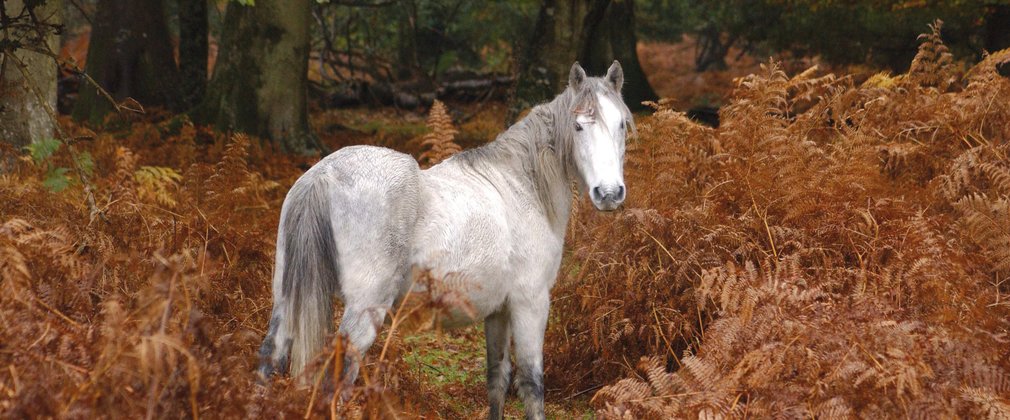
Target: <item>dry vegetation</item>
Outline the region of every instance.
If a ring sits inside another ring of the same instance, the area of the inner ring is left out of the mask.
[[[1,150],[6,169],[0,180],[0,326],[0,418],[53,417],[92,418],[98,413],[130,418],[309,416],[353,414],[376,417],[407,413],[459,417],[466,408],[419,396],[438,393],[405,365],[401,352],[412,347],[398,334],[384,336],[372,352],[350,405],[336,407],[332,384],[316,382],[305,390],[286,378],[276,379],[267,387],[259,386],[253,372],[271,305],[269,285],[280,205],[288,188],[315,160],[286,156],[244,136],[229,136],[194,126],[182,117],[157,123],[112,118],[108,130],[98,134],[65,120],[61,123],[75,140],[76,152],[52,142],[48,152],[23,154],[13,150]],[[429,134],[415,135],[413,124],[393,129],[385,126],[347,128],[343,137],[327,136],[329,144],[392,143],[433,164],[460,147],[453,142],[454,129],[444,106],[438,106],[429,118]],[[396,330],[424,330],[432,314],[460,302],[452,292],[423,295],[397,313]],[[344,353],[342,346],[337,342],[315,362],[328,368]],[[73,174],[86,165],[96,208],[89,206],[83,182]],[[486,132],[486,121],[467,125],[469,131]],[[52,193],[54,175],[70,185]],[[474,388],[463,399],[483,394]]]
[[[425,151],[417,158],[424,167],[429,167],[463,150],[454,141],[455,136],[458,132],[453,125],[453,121],[448,114],[446,107],[441,101],[435,100],[430,110],[426,125],[432,130],[419,139],[419,148]]]
[[[856,87],[849,78],[813,77],[808,71],[791,78],[772,64],[761,73],[741,79],[717,131],[696,126],[681,114],[662,107],[641,123],[641,138],[628,159],[630,202],[623,214],[611,217],[580,215],[571,238],[574,251],[555,303],[557,314],[581,313],[554,323],[548,340],[551,380],[574,387],[609,383],[592,398],[599,416],[611,418],[737,417],[998,418],[1010,417],[1010,355],[1006,280],[1010,266],[1010,164],[1007,159],[1010,124],[1010,81],[996,74],[995,64],[1010,60],[1010,50],[994,54],[959,77],[936,32],[927,35],[909,74],[895,77],[880,75]]]
[[[907,75],[878,75],[857,86],[850,77],[816,76],[812,70],[789,78],[775,63],[739,81],[717,130],[699,126],[664,104],[639,122],[639,138],[629,146],[626,178],[630,194],[624,212],[597,214],[584,202],[577,207],[569,235],[569,249],[555,293],[546,350],[547,401],[589,399],[601,417],[654,418],[710,416],[863,417],[1004,417],[1010,414],[1009,284],[1010,262],[1010,80],[997,75],[994,65],[1010,60],[1010,51],[998,52],[965,72],[950,61],[936,34],[924,38],[922,51]],[[65,122],[94,163],[90,181],[100,213],[91,213],[80,180],[56,194],[44,185],[51,168],[78,166],[65,146],[41,162],[3,150],[10,167],[0,182],[0,417],[243,417],[347,414],[381,416],[403,413],[474,417],[484,410],[482,382],[458,390],[473,407],[448,406],[442,397],[445,389],[420,379],[403,361],[407,346],[398,334],[379,339],[352,405],[336,408],[325,385],[301,390],[288,379],[276,379],[267,387],[256,386],[253,369],[269,310],[274,235],[283,193],[311,161],[281,155],[241,136],[225,137],[176,119],[159,123],[137,122],[97,134]],[[435,162],[452,149],[453,129],[444,110],[429,119],[438,134],[400,143]],[[390,146],[390,136],[377,134],[362,140]],[[326,366],[342,351],[339,345],[318,361]],[[411,321],[413,308],[396,318]]]

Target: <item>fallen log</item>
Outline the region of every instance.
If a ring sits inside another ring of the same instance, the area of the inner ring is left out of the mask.
[[[346,81],[330,84],[312,83],[313,92],[323,106],[334,108],[363,105],[376,106],[393,106],[410,109],[430,106],[435,99],[463,102],[477,102],[489,100],[505,100],[514,79],[510,76],[496,75],[439,82],[437,88],[416,82],[406,82],[393,84],[362,81]]]

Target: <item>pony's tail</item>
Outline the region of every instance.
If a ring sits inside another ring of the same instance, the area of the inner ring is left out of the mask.
[[[279,264],[274,274],[274,318],[260,354],[266,353],[265,347],[279,345],[290,349],[290,372],[292,377],[297,377],[316,354],[324,347],[327,334],[332,331],[333,300],[339,289],[339,267],[337,250],[330,210],[330,200],[326,192],[326,184],[322,179],[294,184],[285,201],[277,249],[278,254],[283,253],[283,264]],[[283,369],[285,351],[275,352],[271,349],[272,356],[266,372],[267,376],[273,367]]]

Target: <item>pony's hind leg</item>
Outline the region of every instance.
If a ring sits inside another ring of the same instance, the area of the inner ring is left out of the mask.
[[[490,408],[488,418],[493,420],[502,419],[505,399],[510,382],[511,368],[509,354],[510,335],[509,326],[509,315],[504,308],[485,319],[487,378],[487,388]]]
[[[375,340],[396,298],[407,284],[409,269],[405,257],[399,263],[400,255],[385,258],[377,264],[375,256],[380,254],[380,250],[361,246],[355,255],[346,255],[345,264],[348,268],[346,282],[342,283],[345,306],[338,329],[338,334],[346,338],[349,345],[345,351],[343,368],[340,383],[346,398],[347,392],[354,383],[359,373],[361,361]]]
[[[290,336],[289,329],[283,317],[284,309],[284,301],[276,303],[272,311],[267,333],[259,351],[259,366],[257,371],[261,381],[266,381],[269,377],[275,373],[285,373],[288,368],[288,358],[292,343]]]
[[[518,393],[524,405],[526,418],[535,420],[544,419],[543,354],[544,335],[549,311],[549,296],[546,292],[521,302],[510,302],[510,321],[514,342],[514,347],[517,369],[517,383]]]
[[[340,383],[346,397],[346,393],[354,383],[359,373],[361,360],[372,345],[382,325],[392,303],[392,298],[370,305],[359,302],[347,305],[342,316],[338,332],[348,340],[349,348],[345,351],[342,375]]]

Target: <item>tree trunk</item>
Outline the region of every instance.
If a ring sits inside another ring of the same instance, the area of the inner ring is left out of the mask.
[[[1005,49],[1010,48],[1010,4],[992,4],[987,6],[987,15],[985,20],[984,47],[986,51],[993,53]],[[997,66],[998,73],[1005,77],[1010,77],[1010,63],[1002,63]]]
[[[207,0],[179,0],[179,65],[185,102],[186,106],[195,106],[202,101],[206,86],[208,73],[208,11]]]
[[[87,59],[86,72],[117,100],[132,98],[146,107],[163,106],[173,110],[180,110],[184,105],[180,87],[180,80],[169,35],[163,0],[99,0],[92,30]],[[98,125],[113,106],[88,83],[82,83],[78,101],[73,112],[74,118]]]
[[[992,4],[987,6],[987,15],[985,21],[984,48],[988,51],[992,53],[1003,49],[1010,48],[1010,4]]]
[[[625,74],[625,88],[623,93],[625,101],[632,109],[640,109],[643,101],[657,98],[641,68],[636,49],[637,39],[634,32],[634,9],[632,0],[543,0],[533,31],[525,46],[519,49],[516,74],[516,82],[510,102],[507,123],[513,122],[522,110],[550,99],[564,88],[573,61],[579,61],[590,74],[602,76],[615,59],[620,61]]]
[[[709,24],[699,32],[696,45],[695,64],[695,72],[704,72],[708,70],[727,70],[727,64],[725,59],[732,43],[723,41],[721,31],[714,25]]]
[[[633,0],[613,0],[608,2],[594,2],[600,4],[607,3],[597,18],[592,11],[587,15],[583,26],[585,34],[581,41],[583,48],[579,55],[578,60],[590,75],[604,75],[614,60],[620,61],[625,78],[622,95],[627,105],[634,110],[643,109],[643,101],[655,101],[657,97],[641,67],[637,54],[637,38],[635,32]]]
[[[532,33],[525,44],[518,48],[516,67],[516,79],[509,103],[505,124],[509,125],[516,121],[521,112],[549,98],[556,93],[558,83],[552,70],[549,61],[552,56],[550,49],[558,44],[556,40],[556,32],[558,8],[557,0],[543,0]]]
[[[307,111],[309,32],[311,9],[310,0],[257,0],[254,6],[244,6],[233,1],[229,4],[225,19],[222,39],[213,77],[208,86],[204,102],[190,113],[196,122],[216,125],[219,129],[240,131],[268,139],[288,153],[313,153],[319,148],[309,129]]]
[[[56,110],[58,66],[51,57],[25,49],[19,49],[11,55],[0,60],[0,123],[0,141],[10,143],[19,148],[35,141],[53,137],[54,122],[48,111]],[[42,22],[48,24],[60,24],[62,20],[62,2],[58,0],[48,0],[33,10],[34,15]],[[23,0],[3,0],[3,25],[20,16],[25,9]],[[30,47],[57,52],[59,48],[59,38],[54,31],[42,31],[47,35],[40,41],[46,45],[31,45]],[[31,40],[35,35],[26,36],[22,30],[12,29],[10,35],[12,39]],[[0,33],[0,40],[6,40],[7,32]],[[25,67],[16,64],[15,59],[23,63]]]

